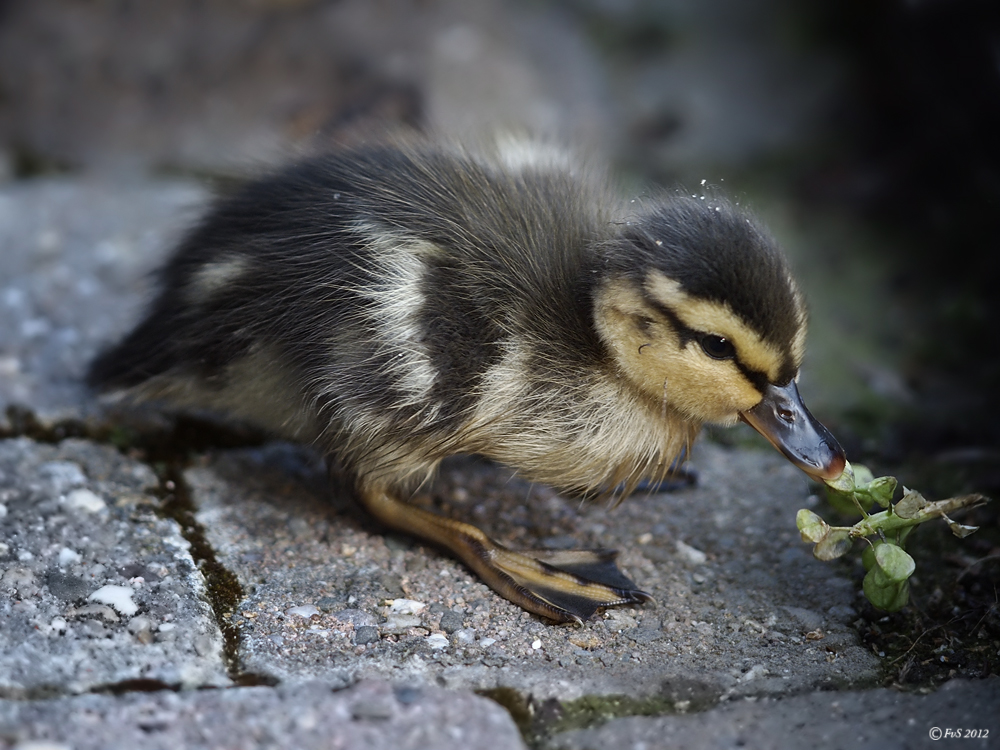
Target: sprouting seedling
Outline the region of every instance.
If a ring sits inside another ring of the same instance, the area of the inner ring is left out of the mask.
[[[914,559],[905,551],[905,539],[916,525],[939,518],[943,519],[956,536],[963,538],[976,531],[978,527],[959,524],[951,519],[948,514],[985,504],[989,499],[982,495],[971,494],[934,502],[927,501],[920,493],[903,487],[903,497],[895,505],[891,501],[897,485],[896,478],[888,476],[875,478],[870,470],[863,466],[847,463],[842,476],[826,482],[828,498],[834,507],[844,512],[859,512],[863,518],[851,527],[830,526],[816,513],[807,509],[799,510],[796,517],[797,526],[804,541],[814,543],[813,555],[822,561],[835,559],[849,552],[855,539],[865,539],[868,546],[861,558],[867,572],[863,584],[865,595],[875,607],[892,612],[901,609],[908,601],[909,579],[915,569]],[[882,512],[871,514],[865,508],[882,507]]]

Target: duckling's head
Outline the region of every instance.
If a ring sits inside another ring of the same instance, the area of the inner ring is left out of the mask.
[[[600,336],[612,354],[620,374],[651,402],[694,423],[732,424],[742,419],[761,433],[791,461],[815,478],[835,478],[844,470],[844,452],[828,430],[811,416],[799,396],[795,382],[804,352],[806,313],[803,299],[776,243],[758,223],[723,200],[678,197],[660,204],[624,226],[622,234],[603,249],[601,278],[595,300],[595,321]]]

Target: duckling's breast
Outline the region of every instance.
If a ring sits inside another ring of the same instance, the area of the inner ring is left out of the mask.
[[[526,478],[577,491],[612,487],[629,480],[662,475],[693,441],[699,429],[669,410],[650,403],[609,370],[602,367],[571,368],[563,372],[527,341],[507,340],[501,360],[487,372],[480,385],[476,407],[470,420],[460,431],[463,451],[476,452],[518,468]]]

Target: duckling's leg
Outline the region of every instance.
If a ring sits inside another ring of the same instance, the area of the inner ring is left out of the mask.
[[[581,623],[601,607],[650,601],[652,597],[638,589],[615,565],[616,552],[609,550],[514,552],[495,542],[474,526],[434,514],[401,501],[381,488],[362,488],[359,493],[362,503],[371,514],[388,526],[425,539],[448,549],[500,595],[528,611],[562,623],[570,622]]]

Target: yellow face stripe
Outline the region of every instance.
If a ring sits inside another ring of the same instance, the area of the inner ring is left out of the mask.
[[[744,322],[726,304],[692,297],[682,289],[680,283],[658,271],[652,271],[646,277],[645,290],[652,298],[667,308],[686,326],[697,331],[723,336],[733,344],[740,363],[748,368],[765,374],[770,382],[776,382],[786,357],[780,348],[765,340]]]

